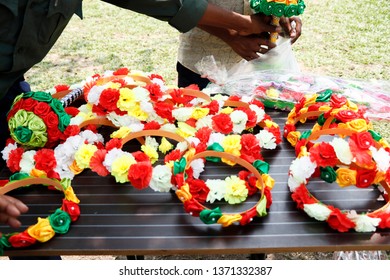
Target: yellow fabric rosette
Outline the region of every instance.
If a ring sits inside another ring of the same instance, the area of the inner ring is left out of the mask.
[[[233,214],[235,215],[229,214],[224,214],[226,215],[222,215],[218,220],[217,223],[222,225],[223,227],[227,227],[229,226],[235,222],[240,221],[242,217],[240,214]]]
[[[356,178],[357,172],[356,170],[352,170],[348,168],[340,168],[336,170],[336,174],[337,176],[336,181],[339,185],[341,187],[345,187],[353,185],[356,185]]]
[[[192,196],[189,190],[189,186],[186,182],[180,189],[176,190],[176,194],[180,201],[181,200],[184,204],[184,202],[189,200],[193,197]]]
[[[28,227],[27,231],[30,236],[34,238],[38,241],[43,243],[51,239],[55,234],[55,233],[52,227],[51,228],[50,221],[46,218],[39,218],[38,216],[38,223],[29,227]]]

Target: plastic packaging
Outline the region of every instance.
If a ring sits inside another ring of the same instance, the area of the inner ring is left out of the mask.
[[[386,251],[335,251],[333,255],[333,259],[336,260],[388,260],[388,257]]]

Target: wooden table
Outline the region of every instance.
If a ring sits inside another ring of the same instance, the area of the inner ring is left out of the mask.
[[[184,212],[183,206],[174,193],[159,193],[149,189],[139,191],[128,185],[116,184],[113,177],[99,177],[91,172],[84,171],[74,179],[72,185],[80,201],[81,215],[78,221],[72,224],[67,234],[56,236],[48,242],[35,245],[26,249],[5,249],[5,255],[12,256],[91,255],[153,255],[188,254],[237,254],[295,252],[311,252],[348,250],[390,250],[390,230],[379,230],[374,233],[358,233],[353,231],[346,233],[339,233],[331,229],[326,223],[316,221],[297,209],[295,204],[291,199],[287,184],[287,172],[291,161],[295,158],[293,150],[287,142],[283,142],[279,149],[263,153],[264,158],[270,165],[270,175],[277,181],[272,191],[273,201],[268,215],[245,226],[231,226],[223,229],[220,225],[206,225],[198,219]],[[331,185],[313,180],[315,187],[314,194],[323,201],[345,209],[367,210],[379,208],[384,203],[376,201],[378,194],[375,190],[361,189],[353,187],[341,189],[336,185]],[[24,227],[36,223],[37,217],[45,217],[60,206],[62,197],[56,192],[38,187],[14,191],[13,194],[21,199],[30,207],[30,211],[22,217]],[[222,177],[232,172],[229,168],[207,164],[206,176],[213,177],[217,174]],[[279,111],[269,111],[270,116],[283,128],[287,113]],[[1,225],[0,232],[11,232],[10,228]],[[1,174],[1,179],[7,178],[8,174],[4,169]]]

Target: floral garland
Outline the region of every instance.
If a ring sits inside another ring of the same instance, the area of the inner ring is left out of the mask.
[[[20,187],[42,184],[63,192],[64,196],[61,207],[56,209],[52,214],[45,218],[38,217],[38,222],[35,224],[28,227],[23,232],[15,232],[2,235],[0,239],[0,255],[2,255],[4,248],[22,248],[30,246],[38,242],[42,243],[50,240],[57,234],[65,234],[68,232],[71,223],[76,221],[80,215],[79,200],[75,194],[69,180],[64,180],[60,181],[46,178],[34,178],[30,177],[26,174],[20,173],[16,173],[8,180],[2,180],[0,187],[0,194],[4,194],[10,191]]]
[[[325,91],[303,97],[289,113],[283,131],[283,136],[294,148],[304,137],[300,131],[297,131],[296,125],[298,122],[305,123],[307,119],[317,119],[317,123],[313,126],[312,130],[315,131],[325,128],[330,128],[343,127],[357,131],[365,131],[372,128],[372,124],[364,115],[365,113],[364,108],[357,105],[343,96],[334,93],[330,90],[325,90]],[[332,123],[328,123],[324,128],[324,125],[329,118],[331,118]]]
[[[306,6],[303,0],[250,0],[250,7],[257,13],[263,13],[266,15],[273,15],[277,17],[284,17],[282,16],[288,17],[297,16],[303,13]]]
[[[252,164],[230,153],[210,150],[198,152],[193,148],[188,151],[180,160],[174,163],[173,173],[175,182],[177,185],[176,196],[183,202],[185,211],[193,216],[198,217],[206,224],[212,224],[216,223],[221,224],[224,228],[236,223],[241,225],[245,225],[251,222],[255,216],[262,217],[267,215],[267,211],[272,203],[271,190],[274,184],[273,179],[267,174],[269,169],[268,164],[260,160],[255,160]],[[227,162],[231,165],[239,164],[247,168],[250,171],[240,171],[238,176],[229,176],[225,180],[211,179],[204,181],[199,179],[200,173],[199,171],[204,169],[204,160],[215,162],[219,160]],[[210,209],[203,205],[206,201],[212,203],[217,200],[224,200],[230,204],[239,204],[246,200],[248,196],[254,195],[260,191],[260,198],[256,205],[245,211],[237,214],[229,213],[222,213],[219,207]]]
[[[376,230],[376,227],[382,228],[386,228],[390,227],[390,202],[387,197],[390,190],[390,147],[386,142],[382,142],[383,146],[377,143],[370,132],[357,132],[351,131],[348,141],[342,138],[335,138],[330,142],[321,142],[315,143],[310,147],[301,149],[297,158],[292,163],[289,170],[288,186],[292,194],[292,199],[297,203],[297,207],[305,212],[311,217],[321,221],[326,221],[330,227],[341,232],[346,232],[353,229],[359,232],[371,232]],[[359,214],[354,210],[341,210],[331,205],[325,205],[312,195],[307,188],[308,180],[314,176],[318,176],[325,181],[329,183],[336,182],[340,187],[344,187],[354,185],[360,188],[366,188],[372,185],[376,185],[381,184],[384,188],[383,196],[387,199],[386,205],[375,211]],[[332,133],[337,134],[334,129]]]

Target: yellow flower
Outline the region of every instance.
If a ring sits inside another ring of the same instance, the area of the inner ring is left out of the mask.
[[[275,183],[275,181],[269,174],[265,174],[265,173],[261,175],[263,182],[264,186],[268,187],[270,190],[274,187]],[[258,179],[255,186],[259,188],[260,189],[261,189],[261,185]]]
[[[135,97],[134,93],[131,89],[127,88],[121,88],[119,91],[120,94],[119,99],[117,103],[117,105],[120,110],[130,112],[131,110],[135,105]]]
[[[187,163],[192,161],[192,159],[194,156],[196,152],[195,148],[191,147],[192,148],[189,148],[183,156],[186,160]]]
[[[50,224],[50,222],[48,218],[42,218],[38,217],[38,223],[29,227],[28,227],[27,231],[30,236],[34,238],[38,241],[41,242],[45,242],[51,239],[55,234],[54,230],[53,229]]]
[[[238,157],[240,156],[241,144],[240,139],[241,141],[241,136],[239,135],[229,135],[225,137],[222,142],[222,146],[224,149],[224,151],[228,153]],[[225,163],[233,166],[233,165],[237,164],[225,158],[220,159]]]
[[[302,134],[298,131],[292,131],[287,135],[287,139],[290,144],[294,147],[295,147],[301,135]]]
[[[129,115],[134,117],[142,121],[146,121],[148,117],[148,114],[144,111],[143,111],[139,105],[140,104],[135,104],[135,106],[131,108],[131,109],[128,113]]]
[[[346,105],[348,109],[349,109],[356,112],[358,111],[358,106],[357,104],[353,102],[348,99],[347,100]]]
[[[323,105],[319,107],[318,110],[318,111],[325,112],[329,111],[331,108],[329,105]]]
[[[84,144],[76,151],[75,155],[75,159],[77,164],[80,168],[84,169],[89,167],[90,161],[92,157],[97,150],[97,147],[94,145],[88,144]]]
[[[197,120],[202,118],[208,115],[208,114],[210,110],[209,108],[205,108],[195,107],[192,113],[191,118],[193,118]]]
[[[276,98],[280,97],[279,96],[279,91],[273,88],[269,88],[271,89],[266,90],[266,93],[267,97]]]
[[[107,88],[116,89],[120,89],[122,85],[120,84],[122,83],[112,82],[111,81],[107,83]]]
[[[189,190],[189,186],[186,182],[180,189],[176,190],[176,194],[180,201],[181,200],[183,202],[190,200],[192,197],[192,196]]]
[[[230,115],[234,110],[232,107],[224,107],[226,108],[222,108],[220,112],[221,113]]]
[[[336,180],[340,187],[344,187],[354,185],[356,185],[356,178],[357,172],[356,170],[352,170],[348,168],[340,168],[336,170],[337,179]]]
[[[224,214],[226,215],[222,215],[218,220],[217,223],[221,224],[224,228],[225,227],[229,226],[235,222],[240,221],[242,218],[243,217],[239,214]]]
[[[136,163],[136,161],[133,156],[128,154],[124,154],[113,161],[111,174],[115,177],[116,181],[116,182],[123,183],[128,182],[128,171],[131,165],[135,163]]]
[[[368,126],[366,121],[363,119],[356,119],[346,123],[346,126],[351,129],[356,131],[359,132],[367,131],[368,130]]]
[[[172,144],[164,137],[163,136],[161,142],[159,146],[159,151],[163,153],[164,154],[165,154],[169,151],[174,147],[173,144]]]
[[[248,195],[248,189],[246,188],[245,181],[236,176],[230,176],[225,179],[226,185],[226,192],[224,196],[224,199],[230,204],[237,204],[242,202],[245,201]]]
[[[35,177],[47,177],[47,176],[46,172],[35,168],[33,168],[30,173],[30,176]]]
[[[81,173],[84,169],[83,169],[78,166],[76,161],[74,160],[70,166],[69,165],[69,169],[73,172],[72,173],[76,175]]]
[[[78,204],[80,201],[75,194],[73,188],[70,186],[68,186],[64,192],[65,197],[66,199],[75,203]]]
[[[110,137],[113,138],[120,138],[118,139],[126,137],[131,131],[131,129],[127,127],[120,127],[120,128],[112,133],[111,133]]]
[[[191,136],[194,136],[197,130],[193,127],[183,122],[178,122],[178,128],[176,132],[178,135],[184,138],[187,138]]]
[[[304,107],[308,107],[308,105],[314,104],[316,99],[318,96],[317,94],[313,94],[311,95],[307,95],[306,98],[304,105]],[[303,107],[302,109],[304,109]]]
[[[376,174],[375,178],[373,182],[373,184],[378,184],[383,181],[385,180],[386,176],[386,174],[384,172],[380,171],[379,170]]]
[[[390,147],[388,142],[383,138],[379,140],[378,143],[379,144],[384,148],[386,148]]]
[[[154,164],[158,159],[158,152],[152,147],[148,145],[143,145],[142,144],[141,149],[149,158],[152,164]]]
[[[274,127],[278,128],[280,126],[274,122],[267,119],[265,120],[264,121],[264,122],[266,126],[266,127],[270,128]]]

